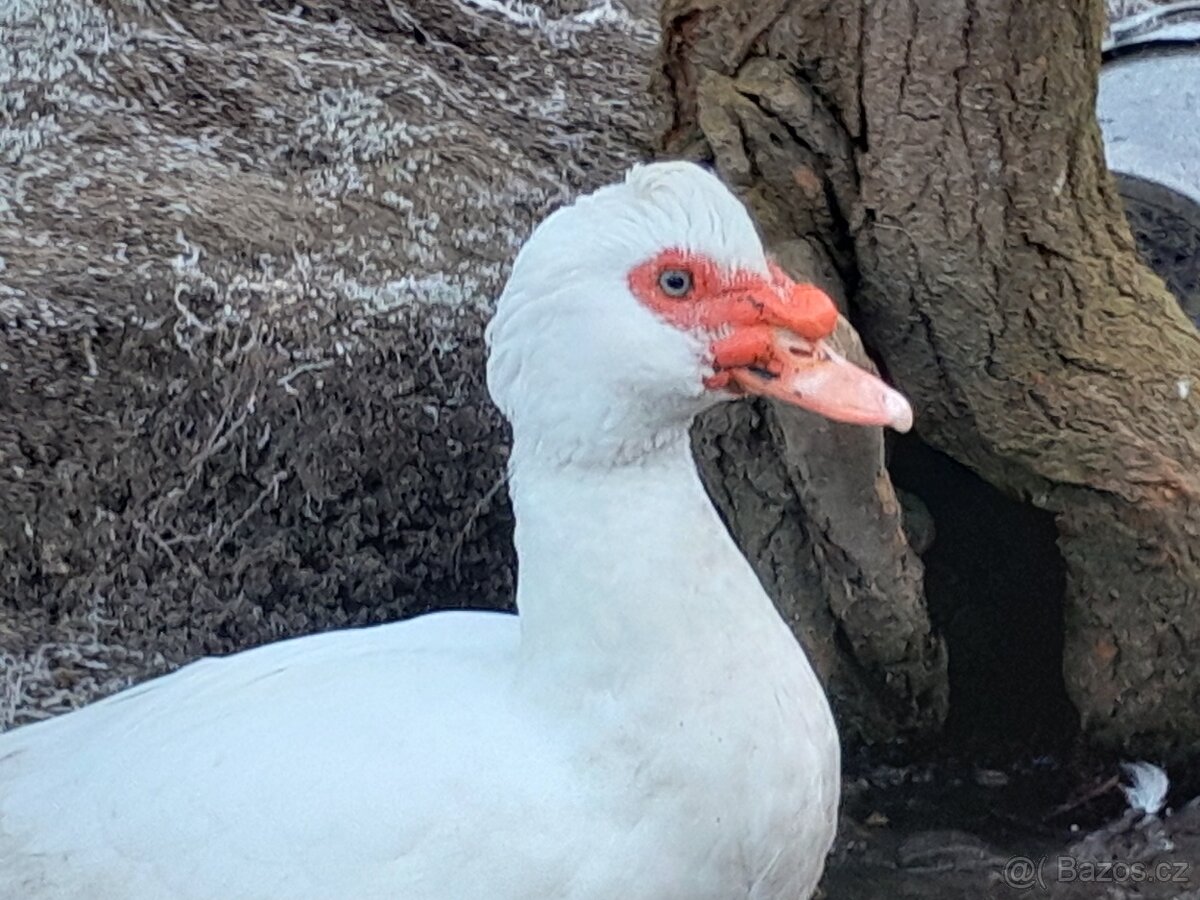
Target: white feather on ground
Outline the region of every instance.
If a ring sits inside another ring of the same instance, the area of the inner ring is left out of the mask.
[[[1156,815],[1164,808],[1170,779],[1164,769],[1151,763],[1140,761],[1131,763],[1122,763],[1122,769],[1129,779],[1129,783],[1121,786],[1131,809],[1150,815]]]

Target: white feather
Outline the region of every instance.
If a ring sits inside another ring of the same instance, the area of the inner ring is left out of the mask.
[[[1122,788],[1131,809],[1150,815],[1155,815],[1163,809],[1169,787],[1169,779],[1164,769],[1149,762],[1140,761],[1131,763],[1123,763],[1121,767],[1129,779],[1129,783]]]

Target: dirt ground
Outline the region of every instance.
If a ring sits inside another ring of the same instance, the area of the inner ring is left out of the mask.
[[[1194,783],[1171,789],[1163,814],[1149,817],[1130,810],[1118,782],[1120,772],[1115,762],[1082,756],[1060,759],[1048,755],[990,769],[964,760],[942,760],[934,764],[896,766],[874,762],[866,755],[848,760],[841,832],[824,881],[825,896],[839,900],[904,900],[920,898],[1084,898],[1176,898],[1194,900],[1200,893],[1200,803],[1193,800]]]

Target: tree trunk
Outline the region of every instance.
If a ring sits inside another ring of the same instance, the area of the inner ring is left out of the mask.
[[[933,633],[922,586],[922,565],[907,539],[898,499],[885,469],[883,431],[833,423],[812,414],[769,404],[740,403],[715,409],[698,424],[694,440],[697,460],[710,494],[783,616],[804,645],[825,686],[838,719],[843,741],[867,743],[937,733],[947,713],[946,647]],[[845,354],[871,367],[854,332],[846,327],[836,336]]]
[[[1105,167],[1094,108],[1104,10],[1102,0],[1060,4],[1013,0],[946,3],[918,0],[865,4],[855,0],[666,0],[662,88],[672,111],[663,142],[668,153],[710,158],[752,205],[773,241],[800,242],[833,267],[847,288],[856,322],[894,380],[914,400],[920,437],[1006,492],[1054,515],[1066,574],[1064,669],[1067,687],[1086,729],[1103,743],[1169,748],[1200,738],[1200,481],[1200,401],[1192,384],[1200,370],[1200,337],[1157,278],[1138,262],[1113,183]]]

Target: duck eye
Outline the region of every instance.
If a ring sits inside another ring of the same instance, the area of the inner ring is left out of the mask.
[[[659,287],[667,296],[675,298],[682,298],[691,292],[693,285],[692,275],[687,269],[665,269],[659,276]]]

